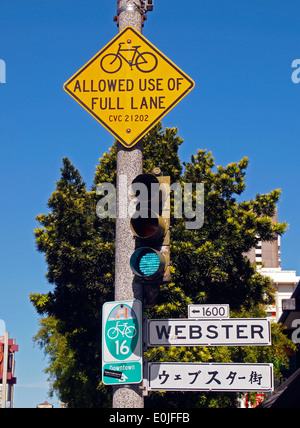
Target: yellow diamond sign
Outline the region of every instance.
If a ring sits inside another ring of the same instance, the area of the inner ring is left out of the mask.
[[[71,78],[64,84],[64,89],[92,115],[126,147],[129,148],[133,146],[194,87],[194,82],[182,71],[146,39],[132,27],[127,27],[98,53]]]

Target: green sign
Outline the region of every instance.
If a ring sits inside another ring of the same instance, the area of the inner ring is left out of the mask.
[[[128,305],[122,304],[114,308],[106,323],[105,330],[105,338],[108,349],[112,356],[119,360],[125,360],[129,358],[135,350],[139,337],[139,327],[137,317]],[[116,314],[117,314],[122,310],[127,311],[127,318],[121,319],[116,318]]]
[[[137,362],[126,363],[108,364],[104,364],[103,369],[103,382],[108,385],[122,384],[135,383],[139,383],[142,381],[141,368],[141,363]]]
[[[134,300],[135,301],[108,302],[103,305],[102,356],[103,354],[102,374],[103,382],[108,385],[114,385],[136,383],[142,382],[142,348],[141,331],[142,327],[141,316],[141,302]]]

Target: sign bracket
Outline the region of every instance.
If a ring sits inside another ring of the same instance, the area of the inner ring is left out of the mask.
[[[148,358],[144,357],[143,362],[143,378],[142,385],[138,387],[141,391],[142,389],[143,396],[146,397],[148,396],[149,384],[149,379],[148,362]]]
[[[142,15],[144,15],[144,13],[141,8],[140,8],[133,4],[129,4],[120,8],[118,8],[117,13],[119,15],[123,12],[128,12],[126,11],[134,12],[138,12]]]
[[[144,312],[143,314],[143,323],[142,334],[143,348],[143,352],[146,352],[148,348],[148,331],[147,324],[148,318],[146,314]]]

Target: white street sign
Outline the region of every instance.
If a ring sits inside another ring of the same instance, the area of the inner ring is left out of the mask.
[[[209,363],[148,363],[148,368],[149,390],[166,391],[217,391],[246,392],[252,391],[263,392],[269,392],[274,390],[273,375],[273,364],[267,364]]]
[[[216,319],[229,318],[229,305],[225,304],[221,305],[215,304],[201,304],[197,305],[189,305],[188,308],[188,316],[189,318],[198,319]]]
[[[242,319],[232,318],[230,319],[208,320],[178,319],[155,319],[147,321],[147,338],[148,346],[267,346],[271,345],[271,334],[270,321],[267,319]]]

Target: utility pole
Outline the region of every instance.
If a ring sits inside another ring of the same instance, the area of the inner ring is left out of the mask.
[[[143,292],[142,288],[136,281],[133,273],[130,267],[130,258],[135,249],[135,240],[130,228],[130,219],[127,211],[127,218],[120,218],[119,214],[123,207],[120,207],[120,195],[126,191],[127,197],[127,206],[129,206],[130,200],[133,196],[128,195],[128,187],[133,182],[134,178],[143,172],[143,144],[140,140],[133,148],[127,149],[118,141],[117,154],[117,207],[116,230],[115,269],[115,300],[118,301],[138,299],[143,303]],[[141,0],[118,0],[117,3],[119,33],[127,26],[131,26],[141,33],[144,20],[144,14]],[[142,391],[138,385],[113,386],[113,408],[144,408],[144,400]],[[122,188],[122,183],[124,185],[124,177],[127,177],[127,188]]]

